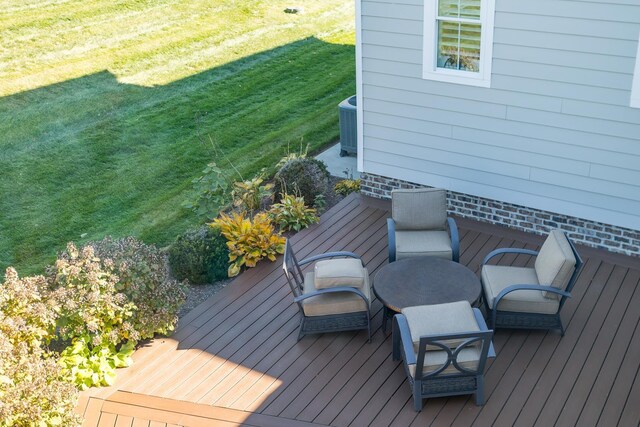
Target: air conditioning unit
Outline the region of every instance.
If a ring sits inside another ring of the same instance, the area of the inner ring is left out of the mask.
[[[342,157],[346,156],[351,153],[357,153],[357,121],[356,96],[355,95],[346,99],[339,104],[339,115],[340,137],[341,150],[339,155]]]

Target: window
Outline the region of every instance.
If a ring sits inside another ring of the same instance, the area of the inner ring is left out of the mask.
[[[630,106],[636,108],[640,108],[640,35],[638,45],[636,57],[635,66],[632,83]]]
[[[427,79],[488,87],[490,86],[495,0],[425,0],[423,77]]]

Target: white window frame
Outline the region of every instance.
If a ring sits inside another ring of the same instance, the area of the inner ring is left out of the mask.
[[[439,0],[425,0],[424,7],[423,66],[423,78],[425,79],[483,87],[490,87],[491,79],[492,56],[495,6],[495,0],[481,0],[480,20],[481,34],[479,72],[437,68],[437,52],[438,34],[437,21]]]
[[[634,71],[632,83],[630,102],[630,107],[635,108],[640,108],[640,34],[638,44]]]

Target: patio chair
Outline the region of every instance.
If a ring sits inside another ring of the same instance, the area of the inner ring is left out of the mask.
[[[447,216],[446,191],[442,189],[426,188],[392,190],[392,218],[387,218],[388,234],[389,262],[415,256],[436,256],[459,262],[459,242],[458,231],[455,220]]]
[[[552,230],[542,246],[539,252],[525,249],[505,248],[494,250],[486,256],[482,264],[481,276],[485,305],[489,318],[489,323],[492,328],[557,329],[564,335],[560,312],[575,283],[583,263],[573,244],[562,230]],[[491,265],[487,264],[491,258],[506,253],[523,254],[536,256],[534,268]]]
[[[332,252],[313,256],[298,262],[289,240],[287,240],[284,253],[283,270],[301,314],[301,319],[298,340],[307,334],[311,334],[364,329],[368,330],[368,341],[371,342],[370,315],[371,293],[368,273],[359,256],[350,252]],[[314,269],[303,274],[301,266],[315,262]]]
[[[473,308],[466,300],[452,303],[410,307],[403,309],[401,314],[394,315],[392,343],[393,360],[402,359],[404,367],[413,396],[415,411],[421,411],[424,398],[468,394],[475,394],[477,405],[484,405],[484,370],[487,358],[496,356],[491,340],[494,331],[488,330],[480,310]]]

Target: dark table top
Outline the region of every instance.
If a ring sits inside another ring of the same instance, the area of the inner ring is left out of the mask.
[[[384,305],[393,311],[400,312],[402,308],[412,306],[438,304],[466,300],[473,305],[479,299],[481,292],[481,283],[474,273],[462,264],[436,257],[412,257],[393,262],[381,268],[375,276],[373,286],[374,292]]]

